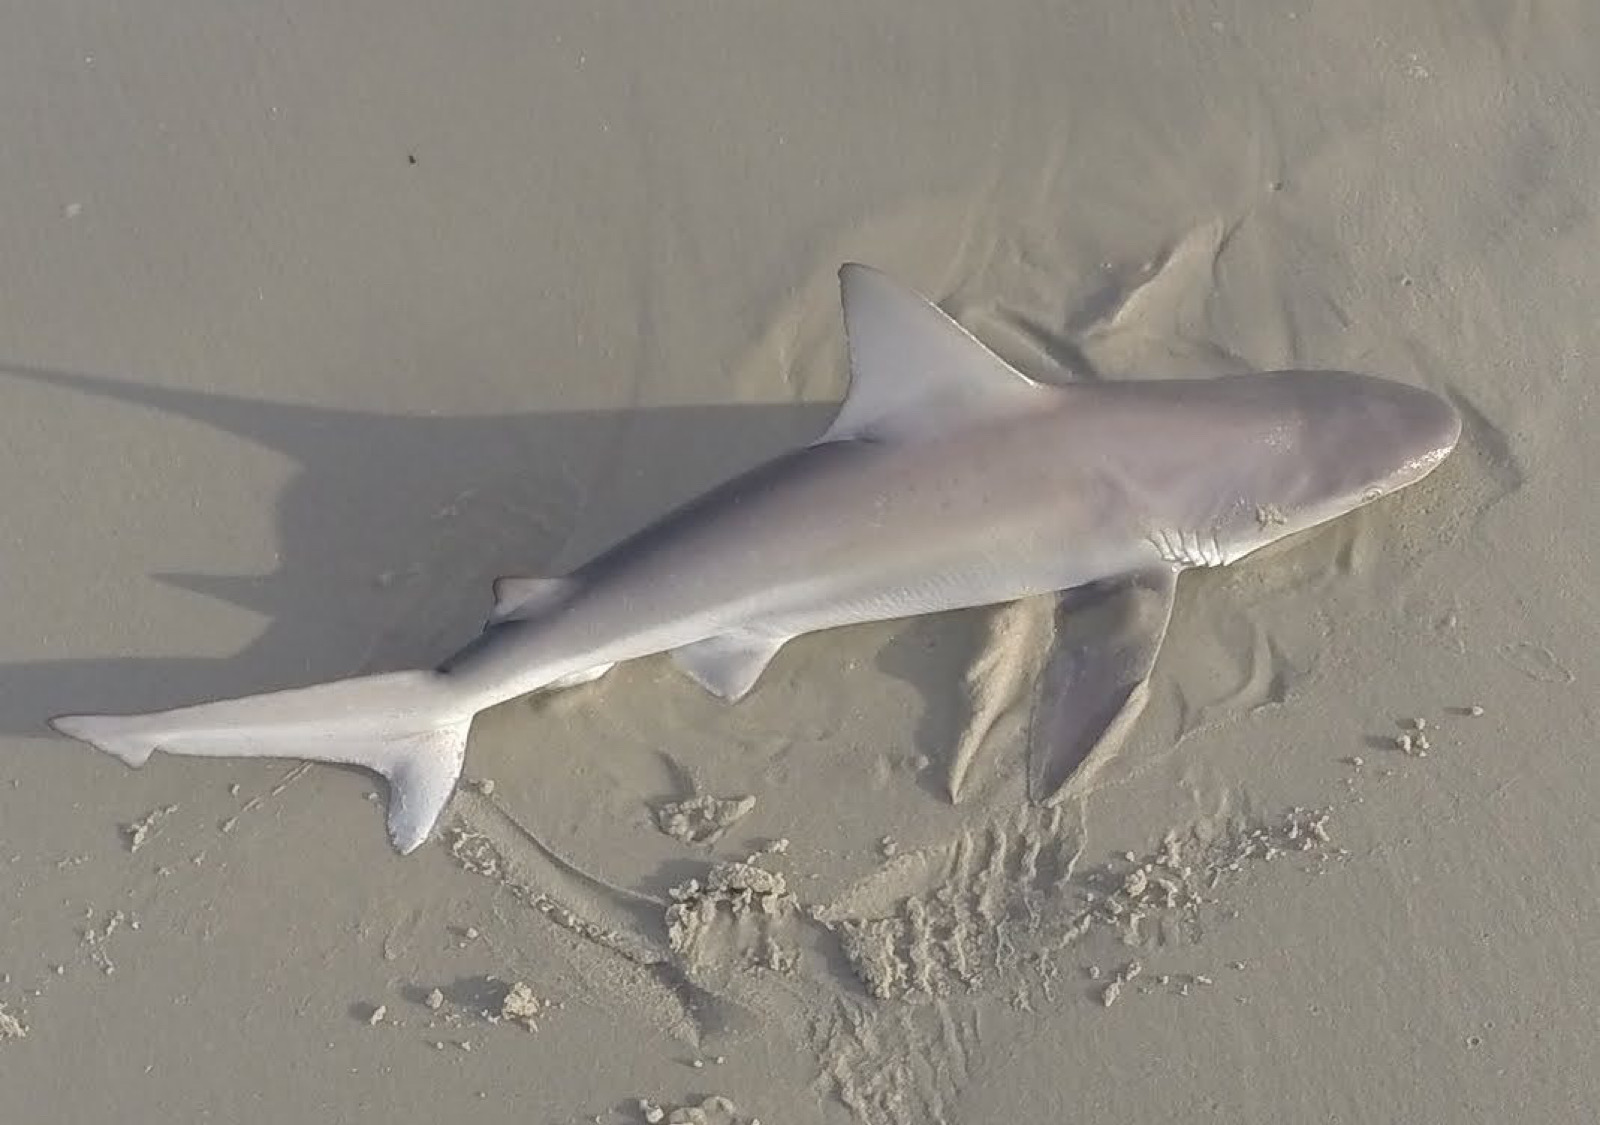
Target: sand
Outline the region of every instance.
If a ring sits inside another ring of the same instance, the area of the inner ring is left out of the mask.
[[[0,473],[4,513],[0,696],[0,1116],[9,1121],[314,1121],[925,1123],[1585,1120],[1600,1101],[1592,995],[1600,986],[1595,682],[1600,681],[1595,365],[1600,354],[1600,7],[1568,2],[950,3],[145,6],[89,0],[0,16]],[[748,701],[729,709],[657,660],[480,717],[444,832],[409,859],[388,850],[376,780],[350,770],[160,758],[139,772],[43,731],[51,713],[159,707],[438,659],[482,622],[494,575],[558,573],[684,496],[822,430],[845,382],[834,270],[847,257],[872,262],[931,294],[1017,366],[1046,381],[1343,366],[1448,393],[1467,419],[1462,448],[1427,482],[1235,569],[1187,576],[1145,717],[1053,813],[1023,808],[1020,739],[1042,620],[1031,606],[847,630],[790,644]]]

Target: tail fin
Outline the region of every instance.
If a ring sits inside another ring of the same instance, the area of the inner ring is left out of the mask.
[[[453,792],[463,764],[466,742],[473,715],[444,677],[432,672],[414,671],[355,678],[305,688],[263,694],[142,715],[79,715],[58,717],[50,722],[57,731],[90,744],[137,768],[156,750],[186,756],[291,758],[362,766],[384,776],[390,785],[388,826],[393,845],[404,855],[426,841]]]

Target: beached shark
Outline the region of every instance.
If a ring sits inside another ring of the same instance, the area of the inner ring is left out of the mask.
[[[664,652],[706,689],[732,702],[744,696],[788,639],[829,628],[1048,595],[1059,597],[1054,645],[1037,690],[1028,750],[1029,797],[1050,802],[1092,749],[1113,744],[1141,709],[1183,569],[1228,565],[1275,541],[1325,522],[1423,478],[1450,453],[1460,434],[1460,417],[1447,400],[1404,384],[1345,372],[1295,371],[1188,380],[1041,384],[1014,370],[933,304],[867,267],[850,263],[840,271],[851,377],[849,392],[831,426],[815,442],[762,464],[675,510],[565,576],[498,580],[492,616],[481,635],[434,669],[374,675],[141,715],[71,715],[51,720],[56,729],[139,767],[155,751],[195,756],[293,758],[364,766],[388,779],[391,841],[404,854],[427,840],[455,788],[475,714],[525,694],[593,681],[617,663]]]

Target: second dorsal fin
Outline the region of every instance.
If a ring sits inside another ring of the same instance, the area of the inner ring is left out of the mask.
[[[840,269],[841,291],[850,362],[850,386],[846,399],[822,441],[910,438],[941,432],[966,419],[997,411],[1042,391],[1040,386],[1007,364],[930,301],[896,284],[879,270],[851,262]]]

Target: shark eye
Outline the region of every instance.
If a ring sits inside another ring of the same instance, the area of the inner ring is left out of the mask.
[[[1383,494],[1382,488],[1372,486],[1365,489],[1362,494],[1362,500],[1365,502],[1371,502],[1380,498]]]

